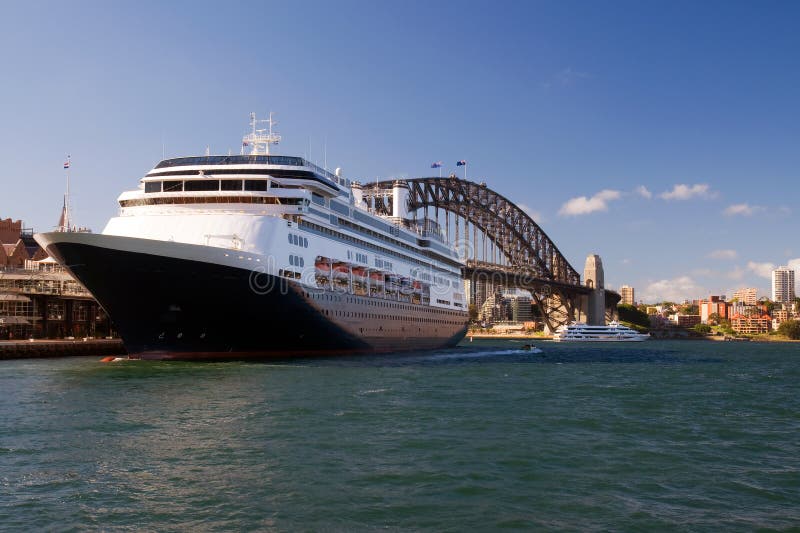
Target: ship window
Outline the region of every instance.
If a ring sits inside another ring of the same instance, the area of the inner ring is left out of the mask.
[[[242,186],[243,184],[242,180],[221,180],[221,190],[226,191],[238,191],[242,190]]]
[[[194,180],[186,181],[184,187],[185,191],[219,191],[219,180],[203,180]]]
[[[183,181],[163,181],[163,192],[179,192],[183,190]]]
[[[267,191],[267,180],[244,180],[244,189],[247,191]]]
[[[158,181],[153,181],[155,182],[145,182],[145,193],[150,193],[161,192],[161,188],[162,182]]]
[[[325,201],[324,197],[316,193],[312,193],[312,201],[317,204],[321,206],[325,206]]]

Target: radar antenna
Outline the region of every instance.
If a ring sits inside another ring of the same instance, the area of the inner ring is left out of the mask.
[[[242,154],[244,154],[245,148],[250,148],[250,155],[270,155],[269,144],[277,144],[281,141],[281,136],[273,131],[273,126],[277,124],[273,119],[273,113],[269,112],[269,119],[257,119],[255,113],[251,111],[250,118],[251,132],[243,137],[242,146]],[[268,122],[268,129],[258,129],[258,123]]]

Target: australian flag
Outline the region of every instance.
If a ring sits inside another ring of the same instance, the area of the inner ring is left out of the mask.
[[[467,161],[465,160],[459,160],[461,161],[457,161],[456,165],[459,166],[465,166],[467,165]]]
[[[431,164],[431,168],[440,168],[443,166],[443,162],[442,161],[438,161]]]

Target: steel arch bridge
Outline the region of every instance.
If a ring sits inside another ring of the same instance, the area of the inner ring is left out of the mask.
[[[580,275],[541,228],[526,212],[502,195],[488,188],[485,183],[477,183],[452,177],[422,177],[402,180],[409,186],[407,212],[417,219],[421,210],[426,220],[435,220],[444,230],[447,240],[456,246],[465,263],[464,276],[470,282],[470,302],[480,307],[486,299],[486,286],[516,287],[529,290],[543,320],[551,330],[578,317],[592,288],[582,286]],[[392,216],[392,207],[385,193],[393,187],[395,180],[374,183],[364,187],[364,195],[379,213]],[[444,211],[444,225],[440,214]],[[480,294],[482,284],[485,290]],[[433,217],[429,212],[433,208]]]

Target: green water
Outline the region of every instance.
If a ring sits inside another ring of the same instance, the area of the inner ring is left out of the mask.
[[[684,530],[715,531],[800,528],[800,345],[675,341],[601,345],[540,344],[542,355],[519,350],[523,342],[476,341],[450,351],[379,357],[273,363],[185,363],[133,362],[102,364],[95,358],[0,362],[0,530],[256,530],[299,531],[381,530],[478,531],[519,528],[541,530]]]

